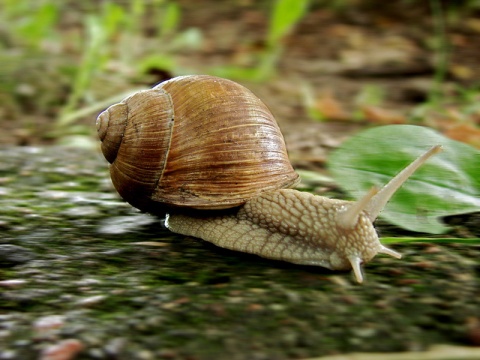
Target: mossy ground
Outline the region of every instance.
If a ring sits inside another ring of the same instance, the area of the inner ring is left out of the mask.
[[[106,164],[96,152],[58,148],[13,148],[1,151],[0,177],[2,194],[0,198],[1,246],[17,245],[17,258],[0,249],[0,359],[36,359],[43,348],[67,338],[78,339],[85,347],[77,359],[291,359],[357,351],[389,352],[423,350],[436,343],[479,345],[480,297],[480,249],[479,245],[431,244],[391,245],[404,254],[402,261],[380,256],[365,266],[366,282],[358,286],[350,273],[333,272],[320,268],[297,266],[221,249],[204,242],[171,234],[162,227],[160,219],[139,213],[117,198],[109,183]],[[51,329],[35,325],[42,319],[53,315],[61,316],[61,324]],[[21,280],[11,284],[7,280]]]

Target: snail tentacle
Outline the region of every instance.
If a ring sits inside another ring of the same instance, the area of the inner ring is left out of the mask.
[[[348,258],[350,262],[356,279],[358,283],[362,283],[363,281],[363,274],[361,268],[361,264],[362,260],[357,256],[351,256]]]
[[[371,200],[379,191],[375,186],[370,191],[365,194],[364,197],[359,200],[348,207],[345,211],[338,214],[338,224],[346,229],[350,229],[354,228],[358,220],[360,214]]]
[[[370,201],[366,206],[365,210],[369,215],[369,217],[372,222],[376,219],[387,203],[395,193],[411,175],[433,155],[442,151],[442,145],[435,145],[426,152],[411,163],[385,185]]]

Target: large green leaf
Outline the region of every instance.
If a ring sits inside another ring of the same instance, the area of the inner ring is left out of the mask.
[[[480,211],[480,152],[472,147],[449,139],[429,128],[410,125],[392,125],[369,129],[359,133],[348,140],[330,156],[328,164],[332,174],[338,184],[355,198],[359,198],[373,186],[381,187],[414,159],[434,145],[441,144],[444,151],[429,159],[402,187],[394,196],[381,214],[383,218],[392,223],[409,230],[438,234],[449,230],[438,218],[450,215]]]

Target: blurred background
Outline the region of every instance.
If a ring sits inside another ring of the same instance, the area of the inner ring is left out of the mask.
[[[129,1],[2,0],[0,6],[0,145],[27,145],[65,143],[92,147],[97,143],[94,121],[100,111],[134,91],[149,87],[173,76],[196,73],[212,74],[233,79],[252,89],[272,110],[284,132],[291,151],[323,144],[334,146],[354,128],[383,124],[413,123],[435,128],[449,137],[480,148],[480,89],[480,0],[390,0],[387,5],[383,0],[136,0]],[[314,160],[322,161],[323,155],[313,153]]]
[[[438,344],[470,345],[476,359],[480,348],[480,262],[480,0],[0,0],[0,321],[0,359],[72,359],[84,348],[78,359],[295,359],[357,351],[420,351]],[[302,190],[339,198],[362,196],[374,185],[381,186],[430,146],[441,143],[446,150],[433,158],[397,193],[376,223],[384,244],[404,254],[402,261],[380,255],[367,266],[368,282],[354,287],[350,274],[269,261],[214,247],[206,243],[166,232],[160,220],[138,212],[118,197],[108,175],[108,166],[99,149],[94,119],[101,111],[139,89],[146,89],[175,75],[210,74],[232,79],[251,89],[268,105],[282,129],[293,165],[302,177]],[[411,359],[444,358],[450,354],[443,347],[435,354],[410,353]],[[59,143],[77,147],[67,151]],[[382,126],[406,123],[419,126]]]

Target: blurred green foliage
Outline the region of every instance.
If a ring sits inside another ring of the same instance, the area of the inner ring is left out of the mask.
[[[101,110],[105,105],[105,100],[118,101],[118,93],[124,95],[132,82],[142,83],[152,69],[176,75],[192,71],[180,68],[175,58],[176,52],[199,48],[203,41],[200,31],[194,28],[179,30],[182,15],[180,7],[174,0],[133,0],[129,2],[106,1],[77,3],[72,1],[50,0],[5,0],[0,5],[0,21],[4,24],[0,29],[0,62],[4,65],[0,75],[2,81],[0,98],[4,103],[8,103],[6,117],[14,119],[20,117],[25,118],[25,109],[29,108],[32,113],[56,120],[47,133],[54,138],[71,134],[89,133],[89,130],[72,124],[79,118],[85,115],[85,108],[89,111]],[[257,66],[251,69],[233,68],[217,68],[210,71],[226,77],[264,80],[273,74],[283,49],[282,41],[305,14],[308,7],[308,0],[277,0],[272,7],[265,43],[265,50],[260,54]],[[36,120],[32,120],[31,132],[38,133],[35,124]],[[38,80],[48,74],[48,81]]]
[[[222,66],[211,69],[212,73],[218,76],[234,79],[239,79],[255,81],[266,81],[274,75],[277,68],[278,62],[283,52],[283,40],[293,29],[298,22],[304,17],[307,12],[309,4],[309,0],[276,0],[270,13],[268,27],[265,39],[265,46],[258,56],[258,60],[255,66],[247,68],[231,65]]]
[[[180,8],[176,2],[165,0],[134,0],[122,5],[114,1],[76,3],[71,1],[41,0],[34,2],[27,0],[5,0],[0,5],[0,61],[4,65],[0,71],[0,98],[5,105],[5,117],[13,119],[28,116],[25,112],[56,119],[47,132],[49,136],[57,137],[71,134],[90,133],[89,129],[73,126],[72,122],[85,113],[83,109],[87,106],[91,112],[105,107],[104,99],[131,88],[131,83],[141,80],[151,68],[174,72],[174,52],[180,48],[185,49],[198,47],[202,40],[201,34],[196,29],[178,30],[181,14]],[[31,132],[37,132],[34,119]]]
[[[249,3],[266,13],[266,26],[260,46],[249,55],[250,62],[247,66],[222,64],[218,65],[200,64],[194,69],[182,68],[178,61],[178,54],[197,50],[205,44],[203,32],[196,28],[182,28],[182,9],[176,0],[89,1],[81,2],[70,0],[1,0],[0,5],[0,70],[0,117],[14,121],[20,119],[30,126],[29,132],[46,134],[54,138],[71,134],[91,134],[90,128],[75,125],[75,120],[104,107],[106,103],[116,101],[128,91],[132,91],[132,84],[148,84],[159,79],[149,74],[153,70],[171,75],[201,72],[209,72],[216,75],[241,80],[266,81],[276,74],[279,61],[286,51],[285,44],[288,37],[311,9],[323,8],[343,13],[355,6],[365,8],[377,6],[378,1],[338,0],[284,0],[249,2],[232,0],[232,4]],[[437,57],[435,79],[437,87],[433,88],[427,103],[416,109],[413,117],[420,117],[430,108],[439,104],[439,88],[445,77],[448,48],[445,44],[445,25],[442,18],[458,17],[466,11],[479,9],[478,1],[463,1],[443,3],[438,0],[430,0],[434,21],[432,32],[436,40],[431,46]],[[367,85],[356,100],[365,104],[377,103],[383,93]],[[478,89],[465,92],[465,98],[477,98]],[[37,129],[38,123],[44,124],[50,120],[49,129]],[[322,115],[312,110],[311,117],[323,119]],[[412,0],[400,0],[411,4]]]
[[[9,26],[9,30],[13,40],[30,48],[36,50],[41,50],[41,43],[44,39],[53,37],[55,27],[58,21],[59,13],[58,8],[54,3],[45,1],[38,1],[33,9],[32,3],[27,1],[5,0],[4,6],[2,10],[4,21],[8,24],[14,26]]]
[[[308,0],[277,0],[271,14],[267,36],[267,44],[271,47],[278,47],[283,37],[285,37],[305,14],[308,7]]]

